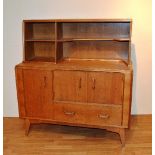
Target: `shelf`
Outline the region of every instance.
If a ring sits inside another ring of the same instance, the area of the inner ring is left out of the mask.
[[[31,61],[44,62],[48,62],[55,61],[55,59],[51,57],[52,58],[48,57],[34,57],[32,58],[31,58],[27,61]]]
[[[56,40],[52,39],[27,39],[24,41],[29,42],[36,42],[34,41],[39,42],[54,42]]]
[[[130,38],[63,38],[65,39],[56,40],[59,42],[66,42],[79,41],[130,41]]]
[[[56,42],[54,41],[61,42],[65,42],[80,41],[130,41],[130,39],[128,38],[74,38],[76,39],[72,38],[67,38],[63,39],[56,40],[52,39],[27,39],[24,41],[29,42],[36,42],[34,41],[39,42]]]

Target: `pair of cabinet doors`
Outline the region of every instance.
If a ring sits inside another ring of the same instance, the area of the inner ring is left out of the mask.
[[[23,69],[23,80],[25,100],[26,112],[28,116],[41,117],[45,117],[49,118],[53,116],[51,115],[53,108],[52,104],[55,102],[64,102],[68,103],[73,102],[91,103],[108,104],[122,104],[123,100],[124,74],[115,72],[96,72],[74,71],[63,71],[59,70],[53,71],[47,70],[27,69]]]

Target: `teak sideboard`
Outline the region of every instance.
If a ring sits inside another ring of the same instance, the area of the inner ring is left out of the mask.
[[[131,37],[132,21],[129,19],[63,19],[58,19],[54,20],[23,20],[23,44],[24,42],[23,62],[15,66],[19,113],[19,117],[25,119],[26,129],[26,134],[28,134],[30,125],[34,123],[47,123],[67,125],[106,129],[106,130],[119,133],[121,140],[123,146],[125,143],[125,129],[129,127],[132,92],[132,84],[133,72],[131,60]]]

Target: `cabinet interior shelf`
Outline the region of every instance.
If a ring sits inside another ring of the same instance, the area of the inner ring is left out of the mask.
[[[27,39],[24,41],[29,42],[36,42],[34,41],[39,42],[54,42],[56,40],[50,39]]]
[[[130,38],[63,38],[65,39],[60,39],[56,41],[58,42],[65,42],[78,41],[130,41]]]
[[[45,62],[49,62],[54,61],[54,58],[50,57],[52,58],[48,57],[32,57],[34,58],[30,58],[29,61],[34,61],[39,62],[37,61]]]

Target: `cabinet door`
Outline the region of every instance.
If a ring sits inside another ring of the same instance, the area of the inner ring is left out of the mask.
[[[124,76],[122,73],[118,73],[102,72],[91,72],[86,75],[88,75],[87,79],[88,79],[87,93],[88,93],[87,101],[90,102],[96,103],[113,104],[122,104],[123,100],[123,90]]]
[[[86,102],[86,73],[78,71],[55,71],[54,74],[54,83],[53,81],[54,89],[54,101],[62,101],[79,102]]]
[[[29,70],[25,69],[27,70],[23,70],[24,92],[25,94],[25,99],[26,115],[29,117],[49,118],[51,118],[53,113],[52,110],[53,109],[52,104],[52,72],[50,71],[37,70],[31,69],[33,70]]]

